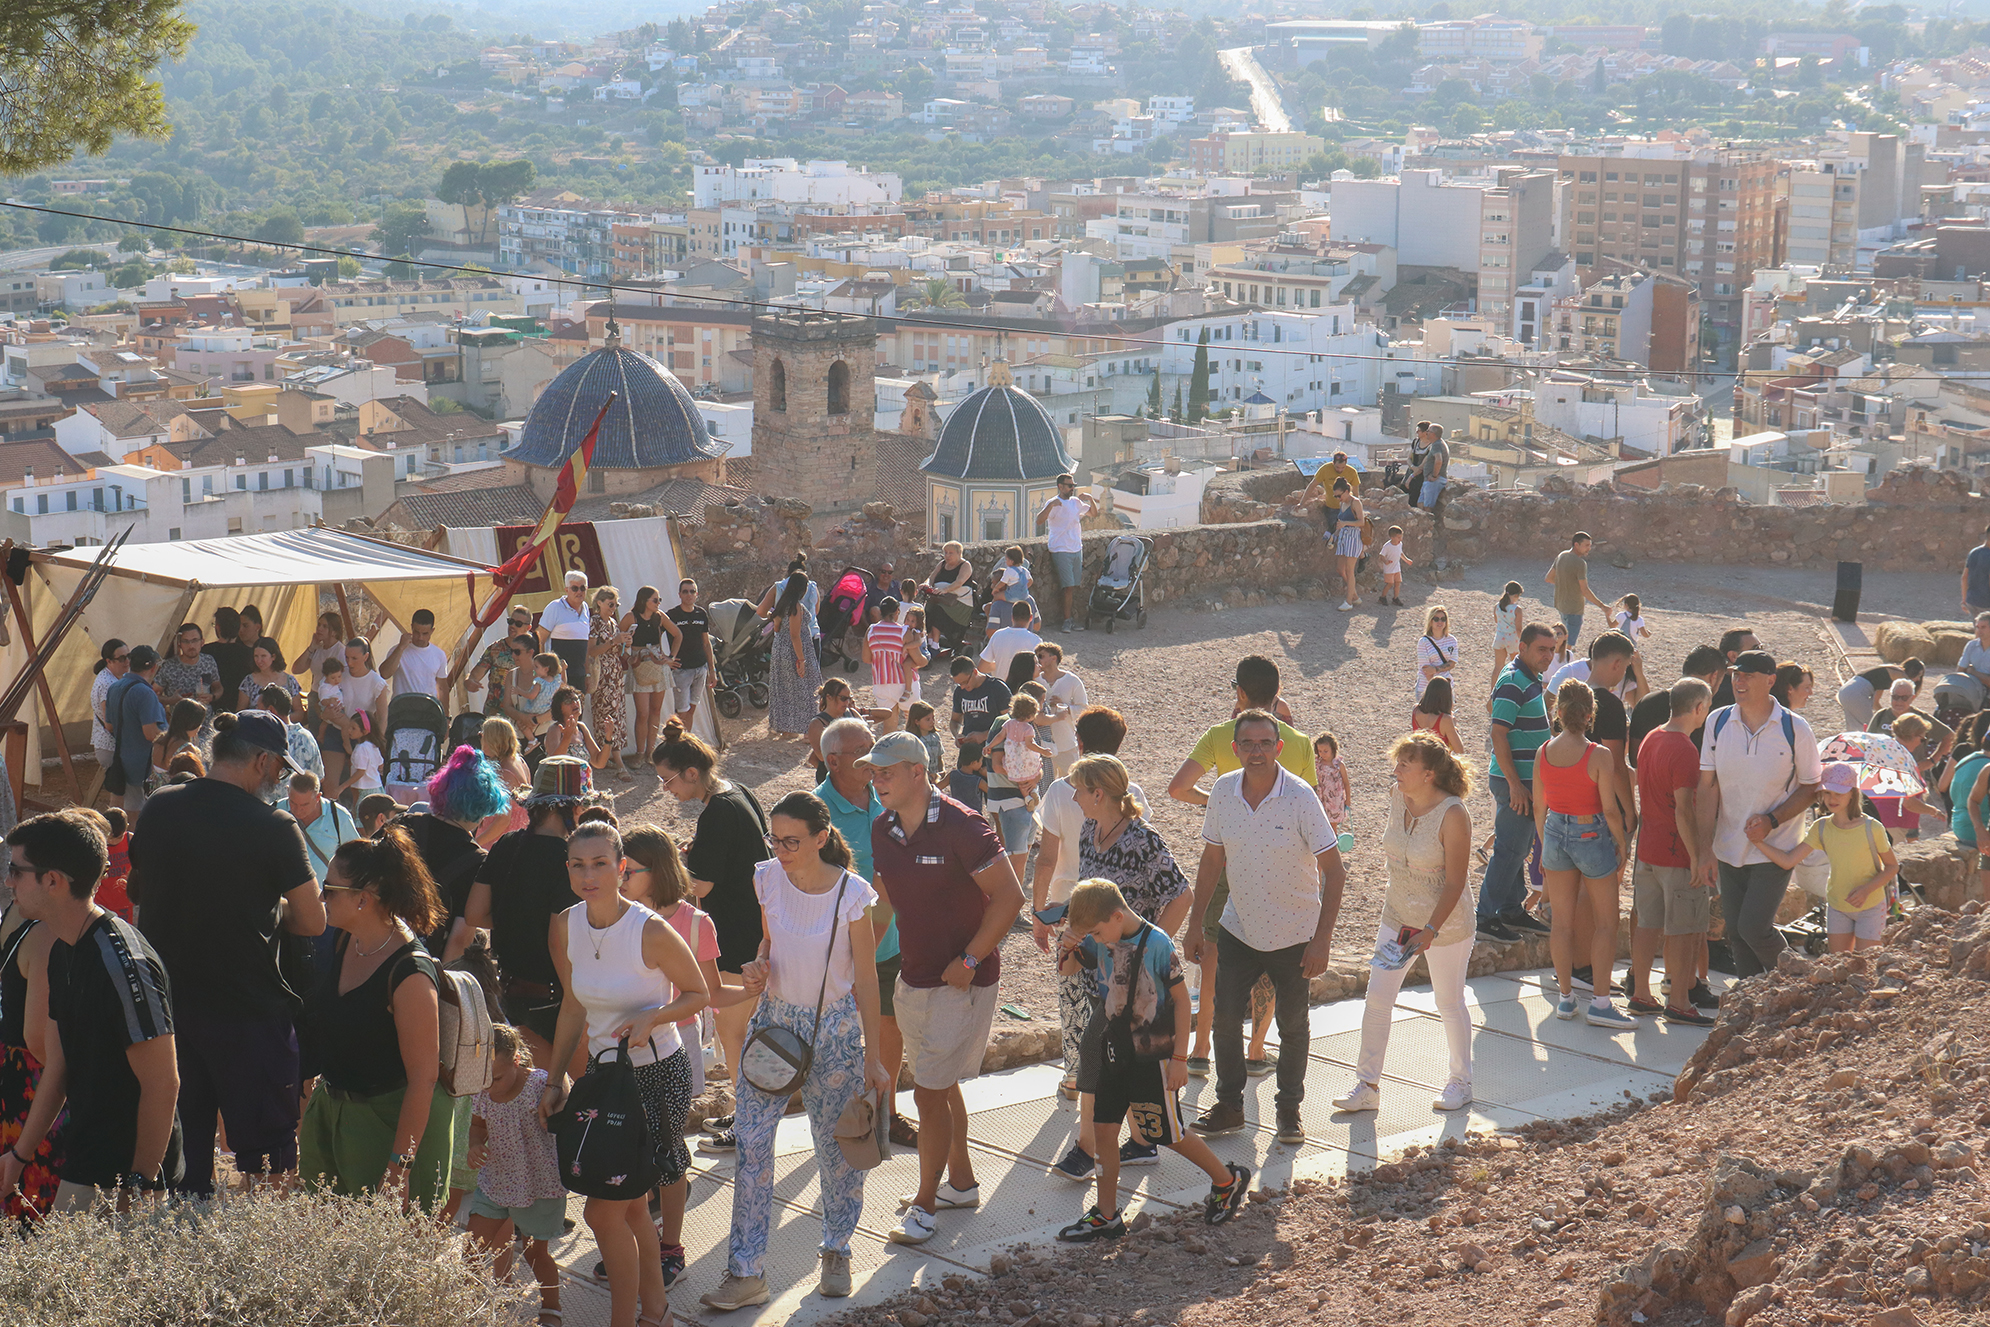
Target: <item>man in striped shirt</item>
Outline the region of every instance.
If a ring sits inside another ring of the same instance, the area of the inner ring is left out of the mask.
[[[22,913],[54,936],[48,959],[48,1054],[29,1114],[13,1147],[0,1156],[0,1192],[11,1192],[67,1104],[56,1210],[88,1210],[100,1189],[113,1194],[121,1209],[141,1192],[159,1192],[181,1175],[182,1162],[176,1101],[179,1087],[169,983],[162,961],[137,929],[97,905],[94,896],[107,862],[107,846],[97,825],[76,810],[36,816],[20,824],[6,838],[14,853],[7,874]]]
[[[894,596],[886,596],[878,605],[879,620],[870,626],[866,634],[866,643],[872,670],[870,718],[875,722],[895,728],[899,725],[893,716],[905,701],[908,679],[905,652],[905,626],[899,621],[900,603]]]
[[[1477,907],[1476,933],[1479,940],[1504,943],[1519,940],[1524,932],[1543,933],[1550,929],[1525,912],[1524,875],[1535,832],[1531,794],[1535,753],[1550,737],[1543,690],[1543,675],[1552,656],[1552,628],[1532,622],[1523,629],[1518,653],[1496,682],[1492,700],[1488,768],[1488,790],[1496,809],[1494,845],[1481,885]]]

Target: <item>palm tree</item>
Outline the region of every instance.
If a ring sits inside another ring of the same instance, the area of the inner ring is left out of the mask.
[[[966,308],[966,300],[959,290],[943,277],[928,278],[912,287],[905,300],[905,308]]]

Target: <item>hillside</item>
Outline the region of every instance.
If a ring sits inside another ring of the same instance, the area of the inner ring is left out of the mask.
[[[1811,961],[1789,953],[1776,972],[1746,985],[1680,1077],[1673,1099],[1412,1153],[1343,1183],[1297,1182],[1290,1193],[1258,1193],[1234,1223],[1211,1231],[1192,1213],[1146,1223],[1118,1244],[1000,1259],[993,1278],[953,1279],[843,1320],[872,1327],[930,1327],[987,1322],[1045,1327],[1323,1323],[1501,1324],[1804,1327],[1831,1322],[1888,1327],[1979,1322],[1990,1288],[1990,1199],[1976,1170],[1990,1120],[1990,1021],[1982,1012],[1990,970],[1990,915],[1971,902],[1960,916],[1926,908],[1890,930],[1884,949]]]

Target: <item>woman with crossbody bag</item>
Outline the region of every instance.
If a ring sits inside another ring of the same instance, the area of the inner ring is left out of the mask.
[[[774,1132],[797,1085],[806,1104],[816,1148],[824,1214],[819,1290],[827,1298],[850,1294],[849,1241],[862,1211],[864,1171],[851,1168],[835,1135],[837,1122],[852,1099],[868,1089],[886,1103],[893,1086],[878,1054],[879,1006],[873,929],[866,910],[878,901],[872,885],[849,870],[853,858],[821,798],[796,791],[771,810],[769,844],[776,856],[755,868],[754,885],[765,924],[759,955],[742,971],[749,991],[764,991],[747,1032],[733,1123],[737,1154],[727,1276],[701,1303],[718,1312],[766,1303],[770,1295],[763,1274],[772,1202]]]

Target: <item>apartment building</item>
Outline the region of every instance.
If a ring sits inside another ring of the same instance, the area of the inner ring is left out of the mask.
[[[1301,132],[1277,132],[1265,130],[1221,131],[1187,142],[1187,153],[1190,170],[1207,175],[1227,175],[1248,174],[1261,170],[1279,170],[1295,168],[1311,155],[1323,151],[1325,142],[1319,137]]]
[[[863,212],[903,200],[903,184],[900,175],[851,167],[848,162],[814,160],[802,163],[790,158],[748,159],[738,167],[720,164],[698,166],[694,184],[693,207],[708,209],[732,203],[764,200]]]
[[[1450,176],[1434,168],[1403,171],[1397,180],[1333,180],[1331,187],[1332,234],[1337,241],[1359,241],[1393,247],[1403,265],[1452,267],[1475,277],[1480,313],[1503,328],[1510,318],[1514,293],[1553,249],[1555,178],[1551,172],[1502,167],[1485,176]]]
[[[568,192],[542,192],[498,208],[498,258],[502,267],[524,268],[538,264],[584,276],[608,276],[614,257],[614,225],[637,219],[647,220],[649,214],[593,202]]]
[[[1786,252],[1789,263],[1850,269],[1858,263],[1861,172],[1853,162],[1812,160],[1791,162],[1787,185],[1789,193]]]
[[[443,279],[326,282],[320,289],[336,323],[341,326],[355,321],[381,319],[419,313],[469,317],[476,314],[516,315],[525,312],[522,300],[497,276],[462,276]]]
[[[1528,60],[1540,55],[1545,38],[1528,21],[1487,14],[1467,19],[1429,22],[1418,25],[1418,57],[1426,62],[1449,63],[1470,59],[1511,62]]]
[[[1695,151],[1689,156],[1562,156],[1557,163],[1562,187],[1562,233],[1565,248],[1575,260],[1585,281],[1602,272],[1636,267],[1679,277],[1698,286],[1701,312],[1725,347],[1736,340],[1741,318],[1741,298],[1756,268],[1775,266],[1778,246],[1776,180],[1782,162],[1763,153],[1722,149]]]

